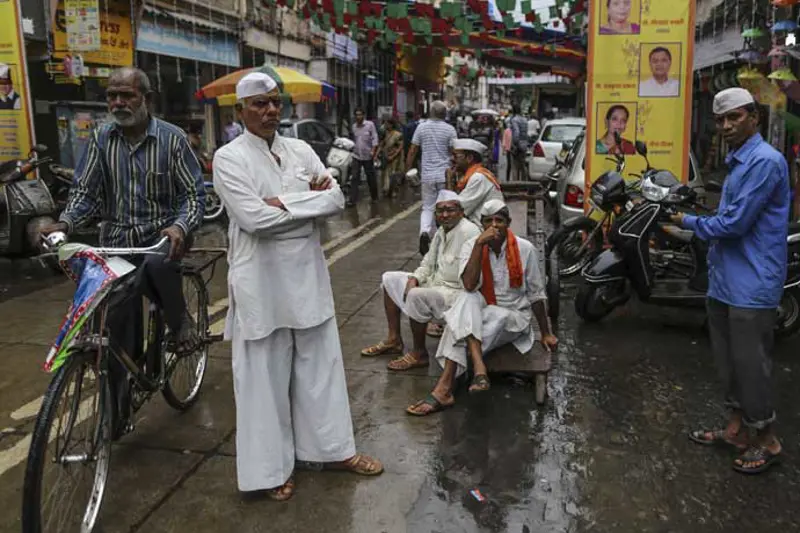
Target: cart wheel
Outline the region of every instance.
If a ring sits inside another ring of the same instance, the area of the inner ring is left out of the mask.
[[[536,403],[539,405],[544,405],[547,395],[547,373],[538,373],[535,377],[535,393]]]

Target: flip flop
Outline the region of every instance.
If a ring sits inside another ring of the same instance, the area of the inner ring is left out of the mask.
[[[328,463],[323,468],[327,470],[334,470],[351,472],[363,476],[376,476],[381,474],[384,470],[383,464],[378,460],[363,454],[358,453],[345,462],[337,463]],[[369,469],[370,465],[377,468]]]
[[[694,443],[705,446],[710,446],[733,447],[742,451],[747,450],[747,445],[734,442],[727,438],[725,430],[698,430],[688,433],[688,438]],[[712,435],[711,439],[706,438],[706,435]]]
[[[387,365],[387,369],[394,371],[405,371],[417,368],[424,368],[429,366],[429,357],[420,358],[415,357],[412,352],[408,352],[401,357],[393,360]]]
[[[407,414],[419,417],[427,416],[435,413],[443,411],[453,406],[455,403],[448,404],[444,404],[435,398],[432,394],[428,394],[424,399],[410,406],[406,410]],[[423,405],[428,405],[432,408],[429,412],[421,413],[412,410]]]
[[[738,472],[743,474],[752,475],[762,473],[766,471],[776,464],[780,462],[781,452],[774,454],[768,448],[759,446],[754,446],[749,448],[733,462],[733,469]],[[761,462],[760,466],[750,467],[745,467],[744,464],[749,462]]]
[[[390,345],[382,341],[366,348],[361,351],[361,356],[366,357],[375,357],[383,355],[393,355],[402,354],[402,350],[403,348],[401,344],[396,344]]]
[[[490,382],[486,374],[478,374],[473,377],[470,387],[469,386],[468,392],[471,394],[477,394],[489,391],[491,386]]]

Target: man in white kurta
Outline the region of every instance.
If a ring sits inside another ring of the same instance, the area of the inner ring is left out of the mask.
[[[295,459],[319,463],[368,475],[382,472],[380,463],[356,452],[329,274],[321,246],[317,219],[339,213],[344,207],[344,197],[337,183],[325,175],[324,166],[310,146],[300,140],[281,137],[276,132],[280,119],[281,98],[277,83],[264,73],[250,73],[237,84],[237,98],[243,103],[242,116],[247,131],[214,154],[214,184],[229,214],[229,308],[224,336],[232,341],[234,387],[237,409],[237,433],[236,438],[238,485],[241,491],[272,489],[267,493],[275,500],[285,500],[292,496]]]
[[[451,406],[455,403],[453,392],[455,380],[465,372],[470,361],[473,366],[474,377],[470,389],[470,393],[483,392],[490,388],[483,356],[491,350],[510,343],[522,354],[530,352],[535,341],[535,332],[532,321],[535,316],[542,335],[541,343],[549,350],[555,347],[558,341],[552,334],[546,311],[545,283],[539,269],[535,248],[529,241],[514,235],[509,228],[511,220],[507,205],[494,199],[482,207],[483,233],[465,244],[460,255],[460,271],[465,290],[445,314],[446,325],[436,356],[443,371],[433,390],[425,399],[408,407],[407,413],[417,416],[424,416]],[[488,272],[492,275],[489,283],[483,278]]]
[[[428,352],[426,346],[426,325],[433,320],[441,320],[445,312],[463,289],[460,277],[459,256],[463,244],[480,234],[478,227],[465,218],[457,193],[443,189],[436,198],[435,213],[439,227],[432,241],[430,250],[425,254],[419,267],[413,273],[393,271],[385,272],[382,277],[382,287],[384,295],[384,304],[388,327],[387,339],[362,351],[362,356],[371,357],[382,355],[402,355],[388,364],[388,369],[398,371],[428,366]],[[400,327],[401,312],[409,317],[413,338],[413,349],[403,355],[404,347]]]
[[[463,177],[456,183],[456,191],[459,195],[459,200],[464,210],[465,214],[476,226],[480,227],[480,212],[484,204],[491,200],[504,200],[500,185],[495,176],[486,168],[482,164],[483,158],[487,151],[486,147],[481,143],[472,139],[457,139],[453,144],[454,159],[457,173]]]

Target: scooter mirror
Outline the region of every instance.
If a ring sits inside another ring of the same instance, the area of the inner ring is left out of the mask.
[[[33,153],[42,154],[47,152],[48,148],[46,145],[42,144],[37,144],[33,146],[32,151]]]
[[[573,143],[568,141],[564,141],[562,144],[562,150],[567,152],[570,151],[573,145]]]
[[[646,143],[642,141],[636,141],[635,144],[635,148],[637,153],[642,156],[646,157],[648,152]]]

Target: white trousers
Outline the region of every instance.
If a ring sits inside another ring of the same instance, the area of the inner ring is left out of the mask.
[[[435,223],[435,217],[434,213],[436,200],[440,191],[445,189],[446,184],[444,181],[438,182],[427,182],[423,181],[421,185],[422,209],[420,217],[420,235],[427,233],[432,239],[437,229]]]
[[[470,335],[482,342],[482,351],[483,355],[501,346],[511,343],[522,353],[527,353],[533,347],[534,333],[530,323],[530,316],[523,312],[494,305],[487,305],[481,293],[464,291],[445,314],[446,325],[436,353],[437,362],[443,369],[447,359],[454,361],[458,367],[456,376],[463,374],[468,367],[468,348],[466,340]]]
[[[410,290],[404,302],[403,299],[409,277],[413,274],[407,272],[392,271],[383,273],[382,280],[382,287],[391,299],[400,309],[403,313],[416,322],[423,323],[442,319],[445,313],[458,295],[458,291],[453,290],[442,287],[417,287]]]
[[[233,353],[232,361],[237,417],[236,447],[238,488],[243,492],[277,487],[286,482],[294,470],[295,459],[312,462],[333,462],[348,459],[355,454],[353,430],[339,338],[335,317],[318,326],[302,330],[278,329],[266,338],[253,341],[242,340],[235,327],[232,343]]]

